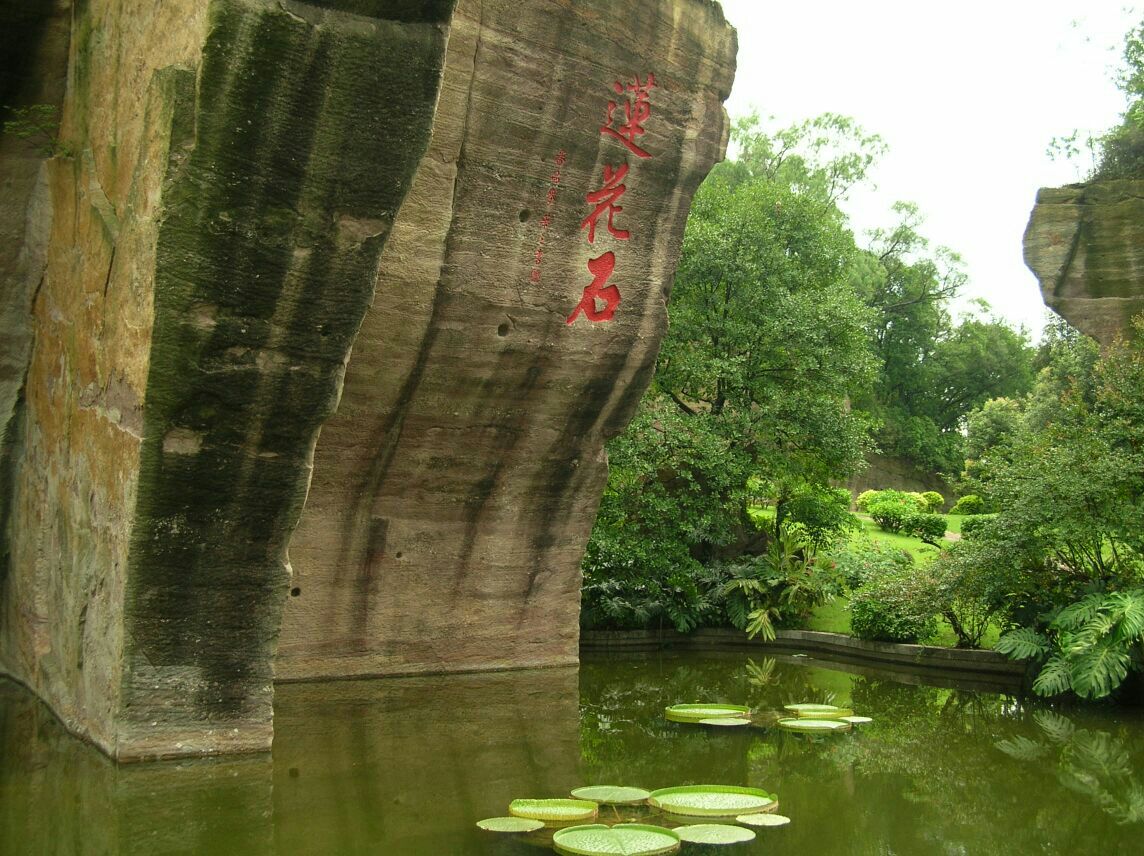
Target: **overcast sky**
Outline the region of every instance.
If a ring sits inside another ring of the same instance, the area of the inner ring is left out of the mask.
[[[1125,33],[1140,17],[1140,7],[1113,0],[962,0],[952,4],[921,0],[788,0],[721,0],[726,15],[739,34],[738,72],[727,108],[733,118],[755,109],[784,125],[828,111],[849,115],[884,138],[890,150],[871,174],[875,187],[854,192],[845,207],[861,244],[865,229],[892,224],[891,204],[899,199],[917,202],[927,219],[921,231],[933,242],[961,253],[970,278],[966,297],[985,297],[1000,315],[1039,333],[1045,312],[1035,279],[1021,261],[1021,238],[1038,188],[1079,181],[1078,165],[1052,161],[1044,152],[1052,138],[1076,130],[1100,132],[1116,124],[1125,102],[1113,81]]]

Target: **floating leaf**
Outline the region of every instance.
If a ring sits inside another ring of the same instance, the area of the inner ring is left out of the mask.
[[[874,720],[870,717],[860,716],[842,716],[840,719],[853,725],[870,723]]]
[[[587,800],[602,804],[621,805],[628,805],[642,803],[650,796],[650,792],[641,788],[621,786],[598,785],[578,788],[571,792],[572,797],[582,800]]]
[[[753,831],[739,827],[723,824],[698,824],[679,827],[674,830],[684,842],[717,845],[724,844],[734,844],[753,840],[756,836]]]
[[[741,815],[735,818],[736,821],[747,825],[759,827],[774,827],[786,825],[791,822],[790,818],[782,815],[771,813],[757,813],[753,814]]]
[[[760,789],[743,787],[716,785],[692,785],[661,789],[652,792],[648,802],[653,806],[676,815],[719,817],[732,817],[738,814],[751,813],[765,810],[775,802],[775,797]]]
[[[535,831],[544,827],[544,821],[514,816],[504,816],[485,819],[477,822],[478,827],[487,831],[505,833],[514,833]]]
[[[851,724],[842,720],[834,719],[823,719],[797,718],[795,719],[783,719],[778,721],[778,726],[787,730],[810,733],[817,732],[845,731],[851,729]]]
[[[717,726],[746,726],[751,724],[751,720],[738,717],[716,717],[698,720],[698,724]]]
[[[703,719],[735,717],[742,718],[750,714],[747,706],[707,703],[702,704],[676,704],[665,709],[665,717],[671,721],[695,723]]]
[[[829,711],[819,712],[803,711],[798,713],[796,718],[817,719],[833,719],[840,720],[854,715],[854,711],[850,709],[840,709],[836,711]]]
[[[841,710],[841,708],[835,705],[818,703],[797,703],[784,705],[784,709],[791,711],[797,714],[804,711],[808,712],[827,713]]]
[[[642,824],[618,824],[611,827],[601,824],[569,827],[558,831],[553,835],[553,844],[557,852],[574,856],[659,856],[676,852],[681,846],[680,836],[674,831],[661,827]]]
[[[510,815],[550,822],[568,822],[594,819],[598,811],[597,802],[575,799],[518,799],[512,801],[509,806]]]

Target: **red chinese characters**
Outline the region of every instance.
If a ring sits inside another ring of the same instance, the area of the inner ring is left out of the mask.
[[[566,153],[562,150],[556,154],[554,160],[555,168],[549,178],[550,185],[546,194],[546,213],[541,217],[540,224],[541,228],[533,256],[533,264],[529,278],[531,283],[538,284],[541,278],[541,267],[543,259],[543,252],[547,234],[553,220],[551,212],[556,200],[562,175],[561,170],[566,160]]]
[[[591,284],[584,289],[583,297],[566,321],[571,325],[578,315],[582,313],[592,322],[612,320],[620,301],[620,294],[616,285],[606,285],[615,268],[615,254],[609,251],[597,258],[589,260],[587,264],[589,271],[594,277]],[[604,301],[603,309],[597,307],[597,300]]]
[[[626,185],[621,183],[628,173],[629,165],[625,163],[617,167],[604,165],[604,185],[601,189],[588,193],[585,198],[588,203],[597,205],[595,210],[581,221],[581,229],[588,228],[588,242],[594,244],[596,221],[602,214],[607,213],[606,226],[611,235],[617,239],[626,240],[630,237],[630,231],[616,228],[613,223],[615,213],[622,212],[623,208],[615,204],[626,191]]]
[[[648,74],[645,82],[641,83],[638,76],[625,87],[619,80],[614,83],[613,88],[619,96],[627,92],[635,95],[625,100],[623,107],[626,121],[617,126],[616,112],[619,106],[616,101],[608,101],[605,124],[600,127],[601,133],[615,137],[627,147],[632,153],[641,158],[651,158],[650,154],[635,143],[635,138],[646,133],[643,124],[650,117],[651,109],[648,91],[655,87],[654,75]]]
[[[619,114],[620,104],[614,100],[608,100],[604,123],[600,128],[601,135],[618,140],[632,154],[641,159],[651,158],[651,154],[635,142],[646,133],[644,124],[651,116],[650,90],[655,87],[655,76],[649,73],[642,83],[638,75],[627,86],[617,80],[612,86],[617,95],[629,95],[623,105],[623,122]],[[597,237],[597,227],[602,221],[608,236],[615,240],[628,241],[632,233],[616,224],[615,217],[625,209],[618,203],[627,190],[630,166],[626,160],[618,165],[604,164],[601,187],[585,194],[585,202],[594,208],[581,222],[581,231],[587,229],[587,242],[594,245]],[[621,300],[619,288],[608,282],[615,272],[617,262],[615,252],[607,251],[586,263],[593,280],[584,288],[582,298],[565,321],[569,326],[582,314],[591,322],[611,321]]]

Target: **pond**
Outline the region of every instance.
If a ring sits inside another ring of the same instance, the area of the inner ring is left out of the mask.
[[[732,654],[587,655],[579,669],[281,685],[277,689],[275,747],[272,755],[117,767],[72,737],[23,688],[0,680],[0,852],[7,854],[497,854],[551,853],[524,840],[479,831],[475,821],[505,813],[510,799],[561,796],[585,784],[637,785],[648,789],[693,783],[748,785],[776,792],[790,826],[758,830],[757,841],[715,849],[685,844],[682,854],[908,854],[1139,853],[1144,824],[1144,723],[1139,711],[1109,708],[1063,709],[997,694],[902,683],[899,675],[849,671],[804,658]],[[713,728],[665,721],[664,706],[691,701],[743,702],[763,711],[801,700],[842,704],[875,720],[848,733],[810,738],[765,728]]]

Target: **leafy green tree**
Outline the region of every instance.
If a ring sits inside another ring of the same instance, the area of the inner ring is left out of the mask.
[[[1100,359],[1088,339],[1055,335],[1049,340],[1048,361],[1023,408],[1022,424],[998,442],[1005,454],[993,455],[982,480],[999,512],[948,554],[952,571],[975,579],[983,591],[990,591],[1012,625],[1025,628],[1006,635],[1000,648],[1015,655],[1040,654],[1049,658],[1035,688],[1050,694],[1068,690],[1094,698],[1114,691],[1128,671],[1139,667],[1134,610],[1124,599],[1144,586],[1144,347],[1138,334],[1134,343],[1119,342]]]
[[[665,572],[654,560],[632,568],[622,557],[641,555],[636,544],[652,544],[659,555],[672,555],[676,566],[733,557],[759,539],[747,514],[748,482],[775,502],[770,548],[794,552],[785,559],[778,552],[762,586],[769,598],[774,581],[790,579],[789,568],[812,560],[816,545],[849,524],[848,501],[830,492],[830,483],[860,467],[869,444],[865,415],[852,412],[847,402],[872,382],[875,365],[867,340],[868,311],[846,279],[856,248],[835,201],[870,163],[862,149],[869,141],[850,120],[829,116],[774,134],[765,133],[753,119],[740,122],[733,135],[741,157],[714,170],[694,198],[670,305],[670,323],[653,383],[628,431],[608,445],[611,473],[584,567],[588,615],[603,615],[595,606],[618,594],[604,591],[611,574],[633,582],[621,599],[628,603],[642,580]],[[855,150],[829,159],[829,139],[852,140]],[[749,611],[767,618],[772,600],[755,598]]]

